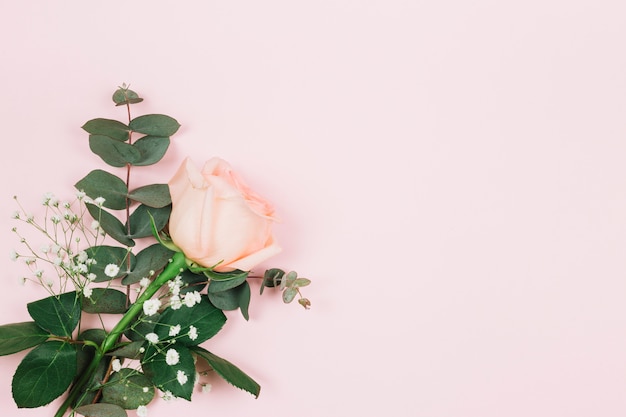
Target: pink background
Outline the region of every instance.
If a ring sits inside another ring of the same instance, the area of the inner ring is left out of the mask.
[[[0,314],[4,323],[28,320],[25,303],[42,297],[41,289],[17,283],[26,267],[9,261],[8,252],[18,244],[11,232],[14,194],[35,211],[45,191],[69,197],[74,182],[103,163],[90,153],[82,124],[93,117],[125,118],[123,109],[112,106],[111,93],[125,81],[147,99],[133,114],[166,113],[183,124],[160,169],[137,171],[146,181],[165,182],[187,154],[198,163],[214,155],[227,159],[256,190],[274,202],[282,219],[275,232],[285,250],[266,265],[295,270],[314,281],[305,293],[314,303],[310,311],[282,303],[275,292],[253,297],[250,323],[232,314],[226,329],[207,346],[245,369],[263,385],[258,400],[216,379],[211,394],[197,394],[192,403],[155,401],[148,415],[283,416],[555,417],[626,416],[626,106],[625,4],[622,0],[439,1],[363,0],[175,2],[151,1],[1,2],[0,13],[2,164],[0,253],[6,253]],[[9,382],[21,355],[0,358],[0,403],[6,416],[52,416],[54,409],[15,411]]]

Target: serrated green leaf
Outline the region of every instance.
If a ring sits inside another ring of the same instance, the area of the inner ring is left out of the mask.
[[[154,332],[159,336],[159,341],[170,340],[169,331],[173,326],[180,325],[181,327],[180,333],[176,337],[176,342],[186,346],[193,346],[201,343],[212,337],[220,331],[226,322],[226,317],[222,311],[210,303],[206,295],[202,295],[200,303],[190,307],[183,306],[179,309],[175,310],[169,307],[163,311]],[[197,338],[193,340],[188,337],[190,326],[194,326],[197,331]]]
[[[180,125],[176,120],[169,116],[160,114],[149,114],[147,115],[140,116],[130,121],[129,126],[132,131],[154,136],[169,137],[173,135],[179,129]]]
[[[121,210],[126,208],[126,198],[128,190],[125,184],[121,179],[114,175],[102,170],[93,170],[86,176],[75,184],[76,189],[84,191],[90,198],[95,199],[99,197],[106,198],[103,206],[115,210]]]
[[[95,205],[86,202],[86,206],[91,216],[100,223],[100,225],[107,235],[124,245],[132,248],[135,244],[134,240],[129,237],[127,233],[126,227],[117,217]]]
[[[130,128],[124,124],[116,120],[101,118],[96,118],[85,123],[82,127],[83,129],[92,135],[102,135],[110,137],[119,141],[127,141],[129,137]]]
[[[147,135],[137,140],[133,145],[140,153],[140,157],[135,161],[134,166],[146,166],[154,164],[161,160],[165,154],[170,144],[170,138],[168,137],[155,136]]]
[[[104,387],[102,391],[102,401],[106,403],[118,405],[125,409],[136,409],[142,405],[146,405],[151,402],[155,394],[155,390],[151,381],[144,374],[132,369],[127,368],[123,368],[118,372],[114,373]]]
[[[149,277],[151,270],[155,274],[164,268],[175,253],[159,243],[156,243],[145,248],[135,255],[135,262],[132,270],[122,281],[122,285],[129,285],[138,282],[145,277]]]
[[[162,208],[172,203],[168,185],[166,184],[152,184],[135,189],[129,193],[128,197],[133,200],[154,208]]]
[[[117,106],[129,104],[133,104],[138,103],[143,101],[143,99],[139,97],[137,93],[133,91],[126,88],[120,88],[113,93],[112,99]]]
[[[126,417],[128,416],[125,410],[121,407],[117,405],[104,403],[98,403],[94,404],[89,404],[76,408],[75,411],[80,414],[86,417]]]
[[[258,397],[260,393],[260,385],[240,369],[228,361],[200,347],[196,347],[192,350],[207,362],[215,372],[228,382],[234,386],[248,392],[256,397]]]
[[[7,324],[0,326],[0,356],[12,354],[38,345],[44,342],[50,337],[50,333],[43,330],[34,322],[22,322],[20,323]]]
[[[89,266],[89,273],[94,273],[96,277],[93,282],[102,282],[109,281],[116,278],[123,278],[126,274],[127,257],[130,257],[130,271],[134,267],[135,257],[131,252],[128,252],[126,248],[106,245],[88,247],[85,251],[90,259],[95,259],[96,263]],[[110,277],[106,275],[104,271],[107,265],[111,264],[117,265],[120,269],[119,274],[115,277]]]
[[[171,205],[160,208],[149,207],[143,204],[141,204],[134,210],[129,219],[130,229],[130,237],[134,239],[153,236],[153,232],[152,230],[153,224],[159,231],[164,228],[168,221],[171,213]]]
[[[13,399],[19,408],[34,408],[48,404],[65,392],[71,383],[76,373],[77,362],[75,346],[61,341],[49,341],[40,345],[27,354],[19,365],[13,377],[12,386]]]
[[[73,331],[77,326],[80,320],[81,314],[81,307],[80,300],[75,291],[49,297],[33,302],[27,304],[27,309],[30,315],[38,326],[54,335],[71,337]]]
[[[126,302],[127,304],[126,296],[123,292],[109,288],[93,288],[91,297],[88,298],[83,296],[82,304],[83,311],[87,313],[98,314],[121,314],[127,311]]]
[[[142,368],[146,374],[161,391],[169,391],[176,397],[182,398],[190,400],[193,391],[195,376],[195,362],[190,350],[186,347],[178,344],[165,348],[149,344],[148,343],[142,364]],[[179,360],[175,365],[170,365],[166,363],[166,358],[168,350],[174,350],[178,352]],[[187,380],[184,384],[180,384],[177,378],[178,371],[182,371],[187,376]]]
[[[117,167],[123,167],[128,164],[132,164],[136,161],[140,159],[141,155],[140,151],[130,144],[116,140],[107,136],[99,135],[90,135],[89,140],[89,145],[92,152],[99,156],[103,161],[112,166]]]

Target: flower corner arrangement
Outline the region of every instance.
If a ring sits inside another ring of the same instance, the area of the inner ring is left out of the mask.
[[[149,405],[155,397],[191,399],[193,392],[211,387],[205,379],[220,378],[257,397],[261,386],[237,366],[213,352],[205,342],[217,335],[227,321],[224,311],[239,310],[247,321],[251,292],[250,280],[258,280],[261,294],[267,286],[279,291],[285,304],[295,300],[307,310],[311,304],[300,292],[311,281],[275,267],[257,275],[252,269],[280,251],[271,231],[274,217],[272,205],[248,187],[225,160],[212,158],[200,169],[186,158],[168,183],[136,185],[132,174],[138,169],[154,165],[162,159],[180,125],[173,117],[154,113],[131,118],[131,107],[143,99],[124,84],[113,93],[114,104],[126,108],[127,122],[101,118],[84,123],[91,151],[100,157],[110,170],[95,169],[75,183],[76,195],[66,201],[47,193],[43,198],[40,216],[24,208],[16,196],[17,209],[13,216],[18,225],[12,229],[20,241],[11,258],[25,262],[27,273],[22,280],[42,286],[44,298],[26,304],[31,321],[0,325],[0,356],[27,351],[12,377],[12,397],[19,408],[42,408],[62,396],[54,416],[125,417],[133,409],[139,417],[147,416]]]

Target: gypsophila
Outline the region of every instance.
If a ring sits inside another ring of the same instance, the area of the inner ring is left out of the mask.
[[[169,349],[166,353],[166,363],[171,366],[175,365],[179,363],[179,352],[174,349]]]
[[[148,415],[148,411],[146,406],[142,405],[138,407],[136,411],[138,417],[147,417]],[[146,392],[148,391],[143,391]]]
[[[118,266],[114,264],[109,264],[105,267],[104,271],[105,275],[112,278],[116,277],[118,274],[120,269],[119,266]]]
[[[152,332],[145,335],[145,339],[149,342],[153,344],[154,344],[158,343],[159,340],[158,335]]]
[[[161,301],[157,299],[149,299],[151,300],[146,300],[143,305],[143,311],[146,316],[150,316],[156,314],[158,311],[161,305]]]
[[[169,336],[173,336],[171,337],[178,335],[180,332],[181,328],[180,324],[178,324],[176,325],[171,327],[169,331]]]
[[[195,326],[191,325],[189,328],[188,336],[190,340],[194,341],[197,339],[198,335],[197,329]]]
[[[188,377],[184,371],[180,370],[178,370],[177,373],[177,381],[178,381],[180,385],[184,385],[188,380]]]
[[[111,365],[113,372],[119,372],[121,369],[121,364],[120,360],[116,358],[111,363]]]

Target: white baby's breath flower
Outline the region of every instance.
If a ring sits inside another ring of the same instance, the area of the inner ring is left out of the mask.
[[[98,231],[100,228],[100,222],[96,220],[93,220],[91,224],[91,228],[94,230]]]
[[[170,306],[172,310],[177,310],[181,308],[182,306],[182,302],[179,296],[177,295],[173,295],[170,299]]]
[[[112,278],[116,277],[118,274],[120,269],[119,266],[118,266],[114,264],[109,264],[105,267],[104,271],[105,275]]]
[[[95,204],[101,207],[104,203],[107,200],[103,197],[97,197],[94,201]]]
[[[150,283],[151,282],[149,278],[143,277],[139,282],[140,287],[144,288],[147,287]]]
[[[84,251],[80,251],[77,256],[76,258],[78,262],[83,263],[85,263],[88,259],[88,254]]]
[[[179,334],[181,329],[180,323],[176,325],[171,327],[169,331],[169,336],[175,336]]]
[[[173,394],[169,391],[165,391],[163,394],[162,399],[165,401],[170,401],[174,399],[174,398]]]
[[[143,387],[142,390],[144,393],[148,393],[149,391],[149,387]]]
[[[158,343],[159,340],[158,335],[152,332],[145,335],[145,339],[149,342],[153,344],[154,344]]]
[[[12,261],[16,261],[19,257],[18,253],[14,250],[13,249],[10,253],[10,258]]]
[[[146,406],[145,405],[141,405],[137,408],[136,412],[137,416],[140,417],[147,417],[148,415],[148,410]],[[146,392],[148,391],[143,391]]]
[[[198,336],[197,328],[195,326],[191,325],[189,329],[188,336],[192,341],[196,340]]]
[[[94,281],[97,277],[98,276],[94,273],[90,273],[87,275],[87,279],[90,281]]]
[[[48,254],[46,253],[50,252],[50,246],[46,245],[42,245],[40,248],[41,252],[45,254]]]
[[[93,290],[93,289],[89,287],[85,287],[84,289],[83,287],[83,295],[88,298],[91,297]]]
[[[161,305],[161,301],[157,299],[152,299],[145,301],[143,305],[143,310],[145,315],[150,316],[156,314]]]
[[[121,363],[119,359],[114,359],[111,363],[112,368],[113,372],[119,372],[121,369]]]
[[[37,278],[41,278],[43,275],[44,271],[40,269],[39,269],[35,271],[34,274]]]
[[[195,292],[190,292],[185,294],[185,305],[190,308],[194,306],[196,303],[200,303],[201,301],[201,296],[199,292],[197,291],[193,291]]]
[[[212,385],[210,384],[204,383],[202,384],[201,385],[201,392],[204,393],[209,393],[211,391],[212,387]]]
[[[178,370],[177,373],[177,381],[178,381],[180,385],[183,385],[188,381],[188,377],[183,370]]]
[[[179,353],[174,349],[169,349],[166,353],[166,363],[171,366],[175,365],[179,363]]]
[[[14,211],[11,216],[12,219],[20,219],[20,213],[18,211]]]
[[[78,200],[82,200],[86,195],[86,193],[82,191],[78,191],[77,193],[76,191],[76,196]]]

